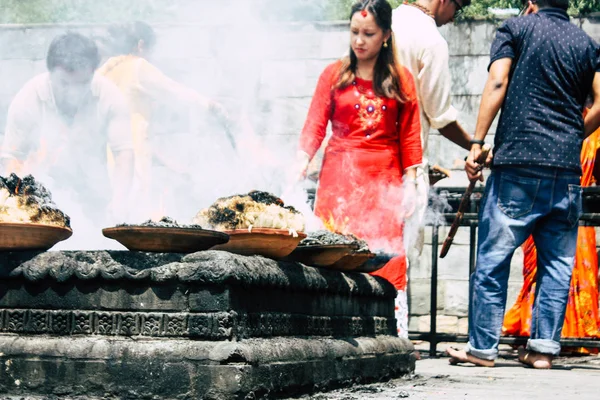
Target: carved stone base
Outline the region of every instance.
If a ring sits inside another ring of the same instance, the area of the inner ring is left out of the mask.
[[[2,253],[0,260],[0,393],[69,396],[85,395],[105,398],[214,399],[245,398],[247,394],[284,393],[396,377],[414,369],[413,347],[410,342],[397,338],[394,311],[395,288],[386,280],[359,273],[344,273],[258,257],[244,257],[221,251],[206,251],[187,255],[100,251],[86,252]]]
[[[414,371],[415,361],[412,344],[407,340],[391,336],[363,337],[349,339],[295,338],[250,339],[242,341],[195,341],[176,339],[137,339],[107,338],[98,336],[56,337],[42,335],[30,336],[16,336],[4,334],[0,336],[0,361],[3,371],[0,375],[0,392],[11,395],[31,395],[84,396],[101,398],[220,399],[241,399],[318,390],[354,383],[384,380]]]

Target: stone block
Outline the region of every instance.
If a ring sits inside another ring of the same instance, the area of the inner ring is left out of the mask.
[[[580,25],[581,28],[593,38],[597,41],[600,39],[600,20],[596,17],[597,18],[592,18],[572,19],[573,22]]]
[[[437,331],[447,333],[458,333],[458,317],[449,315],[439,315],[436,320],[437,320]]]
[[[447,256],[438,260],[438,278],[441,282],[449,279],[456,280],[469,280],[469,246],[457,244],[453,244],[450,250],[453,253],[451,257],[449,252]]]
[[[468,133],[472,134],[474,133],[481,100],[481,95],[477,94],[460,94],[452,93],[452,104],[459,112],[458,121],[461,125]],[[491,125],[487,136],[486,137],[486,142],[493,143],[493,135],[497,128],[498,119],[500,114],[499,112]],[[457,147],[452,142],[451,145]]]
[[[429,279],[413,279],[409,281],[408,293],[409,297],[408,301],[409,303],[409,311],[411,315],[426,315],[430,313],[430,283]]]
[[[439,29],[447,41],[450,55],[470,55],[489,56],[490,52],[490,48],[496,33],[497,26],[499,26],[499,21],[472,21],[453,24],[448,24]]]
[[[413,262],[409,266],[408,273],[409,279],[429,279],[431,276],[431,246],[424,246],[423,250],[421,255],[410,260]]]
[[[466,318],[459,318],[458,323],[458,332],[456,333],[463,335],[467,335],[468,333],[468,318],[464,317]]]
[[[453,316],[464,317],[468,316],[469,280],[443,280],[444,289],[443,309],[442,312],[444,315]]]
[[[459,319],[456,316],[438,315],[436,319],[436,327],[437,332],[450,333],[454,333],[454,334],[458,332],[458,323]],[[413,327],[417,327],[419,332],[427,332],[430,330],[430,326],[431,320],[430,316],[419,316],[417,321],[413,321]]]
[[[449,63],[452,79],[451,93],[454,95],[481,95],[488,75],[487,70],[489,62],[489,56],[467,55],[450,56]]]

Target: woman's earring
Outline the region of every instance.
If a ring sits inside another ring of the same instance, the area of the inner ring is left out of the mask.
[[[388,46],[387,42],[384,42],[383,45],[384,48],[387,48]]]

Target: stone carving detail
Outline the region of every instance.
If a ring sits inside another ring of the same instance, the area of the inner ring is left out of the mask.
[[[141,334],[145,336],[159,336],[162,332],[162,315],[156,314],[149,315],[143,315],[142,317],[141,330]]]
[[[43,311],[31,311],[29,321],[29,330],[35,333],[46,333],[48,330],[48,326],[49,314]]]
[[[100,335],[110,335],[114,333],[114,318],[113,314],[107,313],[95,313],[95,317],[96,321],[95,323],[96,329],[96,333]]]
[[[49,333],[61,335],[66,335],[70,333],[72,328],[71,319],[71,313],[67,312],[62,312],[51,312],[49,316],[50,318],[50,329]]]
[[[17,310],[5,309],[0,311],[0,330],[15,333],[25,332],[29,333],[63,335],[84,334],[161,337],[167,336],[182,337],[190,337],[208,340],[230,340],[254,337],[289,336],[351,336],[394,335],[395,320],[381,317],[348,317],[312,316],[283,313],[240,313],[232,311],[228,312],[200,313],[156,313],[32,310]]]
[[[14,333],[24,332],[25,330],[26,314],[26,310],[15,310],[13,311],[7,311],[6,322],[6,330],[10,332],[16,332]]]
[[[186,316],[182,315],[171,315],[167,314],[165,317],[165,334],[168,336],[187,336],[187,320]]]
[[[128,313],[126,314],[118,314],[118,322],[119,326],[118,331],[119,335],[129,336],[136,335],[140,333],[140,328],[139,326],[140,322],[137,314],[132,313]]]
[[[73,334],[92,334],[92,313],[88,312],[74,312],[73,315],[74,323],[73,330]]]

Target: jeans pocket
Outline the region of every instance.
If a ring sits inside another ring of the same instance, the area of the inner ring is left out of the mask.
[[[582,188],[580,185],[570,184],[568,186],[569,210],[568,217],[568,221],[572,227],[577,224],[582,213]]]
[[[540,179],[506,174],[501,174],[498,193],[498,206],[500,210],[510,218],[518,218],[531,212],[537,195],[540,183]]]

